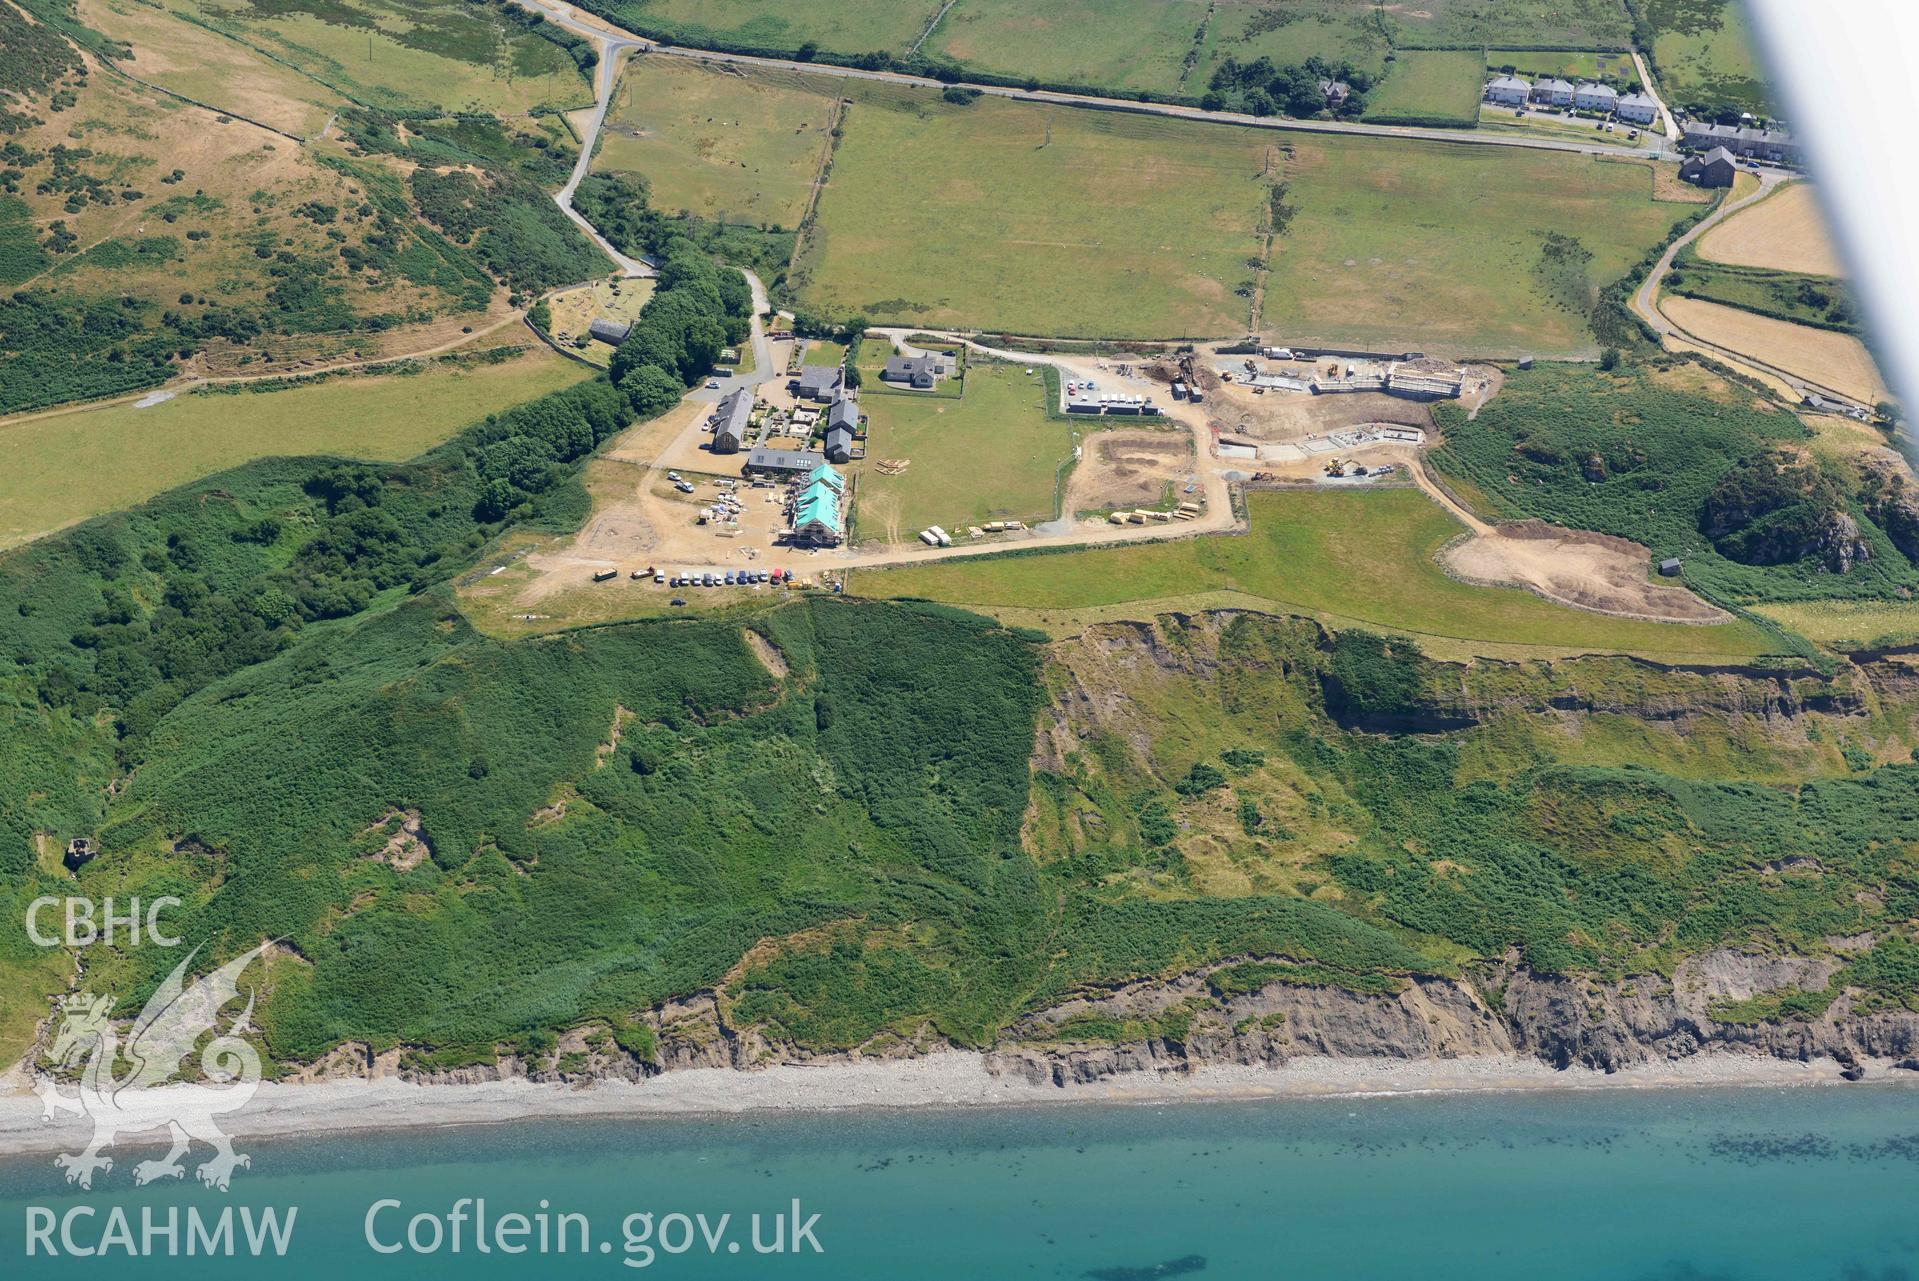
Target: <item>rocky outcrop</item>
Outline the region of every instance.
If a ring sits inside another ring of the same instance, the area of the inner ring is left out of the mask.
[[[1835,958],[1770,957],[1723,951],[1682,962],[1672,981],[1652,974],[1607,982],[1540,974],[1510,961],[1468,980],[1413,979],[1398,993],[1365,993],[1339,987],[1275,984],[1227,1000],[1210,997],[1202,974],[1077,1000],[1021,1021],[989,1060],[994,1069],[1037,1083],[1082,1084],[1131,1072],[1182,1072],[1216,1064],[1278,1065],[1300,1054],[1359,1059],[1454,1059],[1521,1054],[1561,1068],[1578,1066],[1610,1072],[1638,1064],[1710,1053],[1739,1053],[1802,1061],[1827,1057],[1861,1075],[1866,1060],[1919,1059],[1919,1015],[1906,1011],[1861,1013],[1844,992],[1816,1020],[1722,1021],[1712,1014],[1726,1004],[1784,990],[1823,991],[1842,962]],[[1093,1016],[1124,1028],[1160,1029],[1168,1012],[1182,1012],[1177,1035],[1156,1034],[1098,1044],[1077,1043],[1058,1037]]]

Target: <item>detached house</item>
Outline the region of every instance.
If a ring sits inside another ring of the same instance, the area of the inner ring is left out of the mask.
[[[880,375],[883,381],[906,385],[918,390],[931,390],[940,378],[950,375],[953,371],[952,357],[936,352],[923,355],[910,357],[898,355],[890,357]]]
[[[1528,81],[1514,76],[1502,75],[1491,80],[1486,87],[1484,96],[1487,101],[1499,104],[1512,105],[1523,105],[1529,101],[1532,87]]]

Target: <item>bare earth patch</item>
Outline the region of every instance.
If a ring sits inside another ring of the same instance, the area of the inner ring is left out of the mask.
[[[775,679],[785,679],[789,670],[788,665],[778,648],[757,631],[750,628],[744,628],[741,633],[749,648],[757,659]]]
[[[415,810],[393,810],[367,831],[371,833],[392,827],[383,848],[369,857],[374,861],[383,862],[402,872],[410,871],[431,856],[431,845],[423,829],[421,814]]]
[[[1537,521],[1523,521],[1479,529],[1440,553],[1441,566],[1458,579],[1480,584],[1521,586],[1558,603],[1614,616],[1665,622],[1709,624],[1729,621],[1730,616],[1681,587],[1662,584],[1648,578],[1649,550],[1631,541],[1587,531],[1572,531]]]
[[[1081,458],[1070,475],[1065,509],[1070,512],[1153,506],[1164,501],[1169,487],[1192,467],[1191,439],[1186,433],[1152,432],[1098,432],[1083,440]]]

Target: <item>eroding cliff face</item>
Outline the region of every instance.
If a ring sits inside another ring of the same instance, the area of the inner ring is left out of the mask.
[[[1225,1000],[1212,995],[1202,973],[1071,1002],[1022,1021],[991,1056],[993,1069],[1039,1083],[1082,1084],[1131,1072],[1183,1072],[1218,1064],[1277,1066],[1303,1055],[1354,1059],[1437,1060],[1521,1054],[1560,1068],[1577,1066],[1605,1071],[1710,1053],[1740,1053],[1802,1061],[1826,1057],[1848,1067],[1866,1060],[1919,1057],[1919,1014],[1903,1011],[1861,1014],[1843,992],[1819,1018],[1748,1023],[1720,1021],[1710,1011],[1779,990],[1821,991],[1841,965],[1837,960],[1771,957],[1723,951],[1692,959],[1679,966],[1673,980],[1649,974],[1609,983],[1546,975],[1507,963],[1470,980],[1420,979],[1393,993],[1362,993],[1334,987],[1275,984]],[[1091,1019],[1113,1027],[1159,1029],[1161,1034],[1092,1045],[1057,1038]],[[1162,1031],[1167,1014],[1184,1011],[1175,1036]]]

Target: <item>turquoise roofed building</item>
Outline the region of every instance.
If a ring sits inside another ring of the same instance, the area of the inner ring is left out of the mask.
[[[821,464],[813,469],[794,502],[793,533],[795,541],[813,545],[839,545],[844,539],[844,477],[829,465]]]

